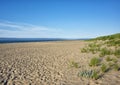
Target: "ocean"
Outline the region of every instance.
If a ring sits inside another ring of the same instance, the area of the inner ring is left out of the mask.
[[[55,38],[0,38],[0,43],[14,43],[27,42],[43,42],[54,41],[58,41],[71,40],[87,40],[89,38],[83,39],[69,39]]]

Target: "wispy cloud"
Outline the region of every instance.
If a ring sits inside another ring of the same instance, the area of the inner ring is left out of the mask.
[[[60,32],[62,32],[62,30],[61,29],[49,28],[47,27],[34,25],[26,23],[18,23],[7,21],[3,21],[5,22],[0,22],[0,37],[59,37]]]

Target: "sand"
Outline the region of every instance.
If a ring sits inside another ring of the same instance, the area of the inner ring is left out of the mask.
[[[119,85],[120,83],[120,71],[112,71],[105,74],[102,78],[95,80],[86,78],[78,77],[78,72],[84,69],[89,69],[89,67],[88,63],[92,57],[93,56],[97,56],[97,54],[87,53],[89,54],[81,53],[80,49],[84,47],[87,43],[88,42],[80,41],[58,41],[56,42],[43,42],[23,43],[14,43],[4,44],[0,44],[0,85]],[[74,61],[78,63],[79,64],[79,68],[70,67],[70,61]]]

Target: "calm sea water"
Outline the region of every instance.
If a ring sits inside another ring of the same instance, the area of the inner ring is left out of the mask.
[[[68,39],[54,38],[0,38],[0,43],[13,43],[26,42],[42,42],[53,41],[57,41],[70,40],[76,40],[74,39]],[[84,39],[75,39],[78,40],[86,40],[88,38]]]

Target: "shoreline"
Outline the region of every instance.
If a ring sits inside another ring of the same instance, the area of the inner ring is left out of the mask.
[[[49,40],[51,41],[25,41],[19,42],[21,41],[15,42],[5,42],[1,43],[0,41],[0,44],[11,44],[24,43],[38,43],[51,42],[64,42],[77,41],[86,41],[84,40],[51,40],[53,41]]]

